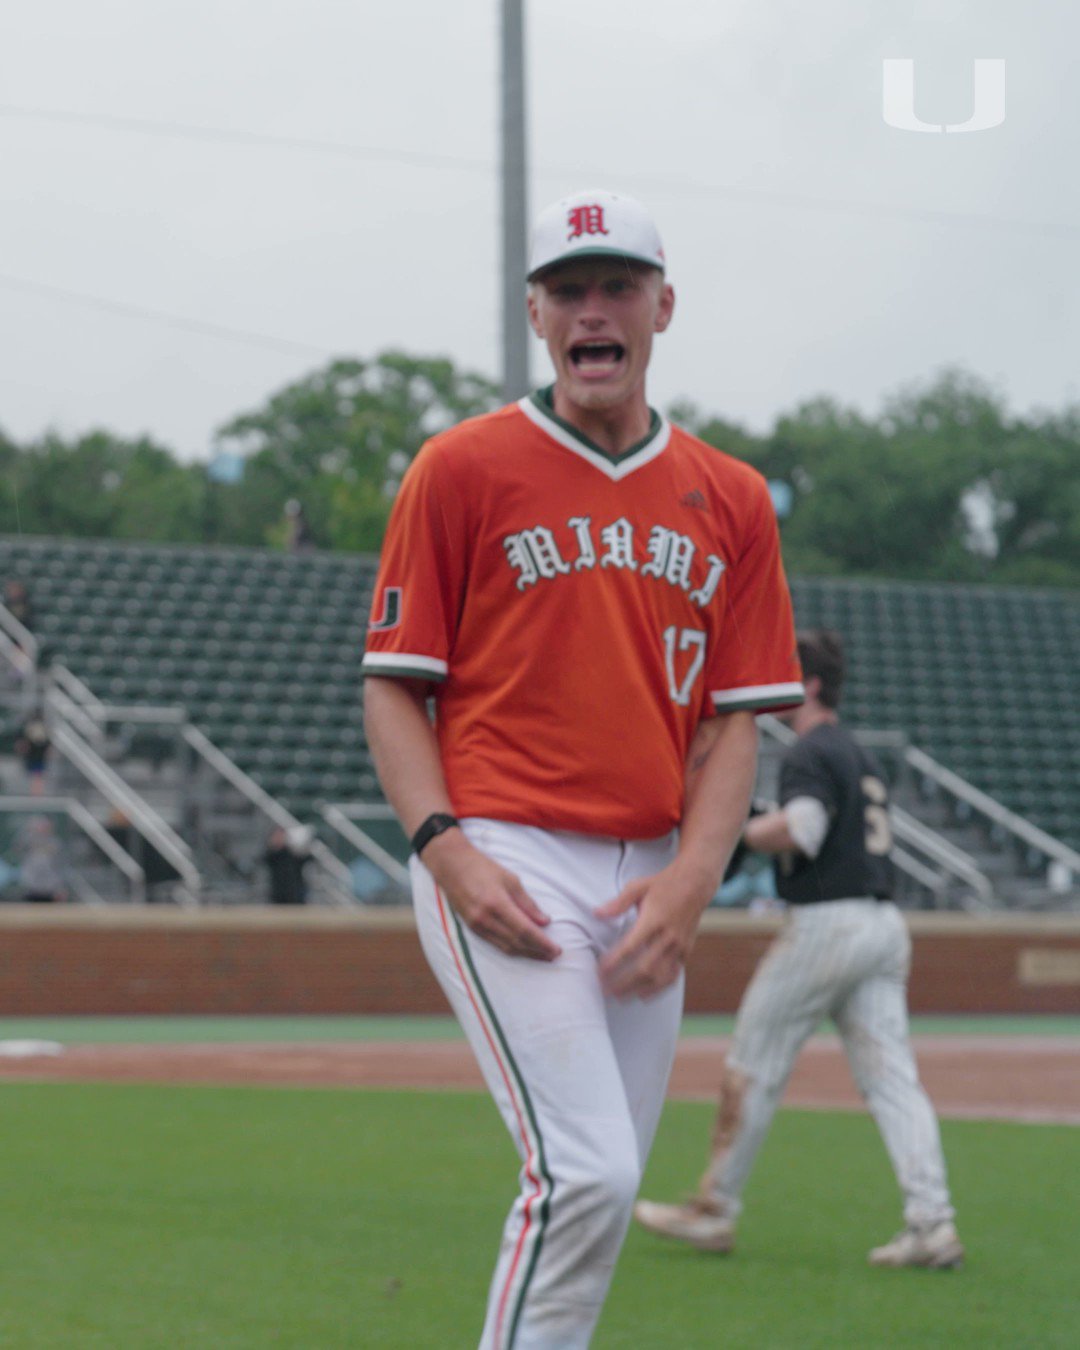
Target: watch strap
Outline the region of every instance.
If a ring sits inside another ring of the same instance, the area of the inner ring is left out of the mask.
[[[439,835],[452,828],[458,827],[459,823],[456,817],[447,813],[436,812],[430,815],[423,821],[414,834],[410,842],[412,850],[418,857],[426,845]]]

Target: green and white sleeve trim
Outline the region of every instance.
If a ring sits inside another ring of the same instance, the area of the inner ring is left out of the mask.
[[[362,675],[390,676],[418,678],[440,681],[445,680],[448,674],[448,663],[440,659],[412,653],[369,652],[364,653],[361,668]]]
[[[804,689],[801,682],[786,682],[774,684],[743,687],[729,690],[711,691],[710,696],[717,713],[741,710],[758,710],[791,707],[804,702]]]

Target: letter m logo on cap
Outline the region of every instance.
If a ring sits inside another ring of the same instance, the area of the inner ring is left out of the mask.
[[[607,235],[609,232],[604,223],[604,209],[600,204],[574,206],[568,213],[568,241],[587,235]]]

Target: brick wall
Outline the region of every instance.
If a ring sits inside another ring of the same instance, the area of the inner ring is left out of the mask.
[[[62,1014],[161,1014],[440,1013],[447,1005],[422,956],[409,912],[348,913],[262,909],[195,912],[153,908],[45,909],[39,906],[6,906],[0,909],[0,1016]],[[910,919],[916,945],[909,1001],[917,1012],[1080,1012],[1080,918],[975,918],[916,914]],[[688,968],[687,1009],[693,1012],[733,1011],[755,965],[775,933],[778,924],[744,914],[708,914]]]

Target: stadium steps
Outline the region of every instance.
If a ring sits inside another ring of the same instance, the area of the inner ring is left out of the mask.
[[[29,588],[36,634],[45,652],[60,658],[104,703],[182,707],[192,722],[253,780],[301,820],[316,821],[321,802],[381,799],[362,728],[359,671],[363,627],[375,577],[375,558],[328,554],[292,556],[264,549],[183,547],[87,540],[0,537],[0,578],[20,577]],[[856,728],[900,731],[940,762],[1073,848],[1080,847],[1080,710],[1075,672],[1080,666],[1080,600],[1067,592],[795,577],[792,590],[798,624],[835,626],[846,639],[850,672],[844,714]],[[168,777],[155,781],[151,757],[133,741],[128,748],[129,772],[169,819],[180,822]],[[938,805],[931,799],[911,803],[930,820]],[[964,821],[939,820],[945,833]]]
[[[793,578],[791,590],[799,625],[835,627],[844,637],[850,671],[844,703],[845,718],[855,727],[898,730],[942,764],[1074,849],[1080,848],[1080,710],[1080,598],[1073,592],[1042,589],[853,580]]]
[[[176,706],[246,773],[297,817],[312,819],[317,802],[375,795],[375,780],[361,725],[359,668],[363,630],[374,578],[374,561],[356,556],[319,554],[295,556],[258,549],[195,548],[36,538],[0,538],[0,577],[19,576],[28,586],[35,614],[34,633],[47,652],[64,663],[106,704]]]

